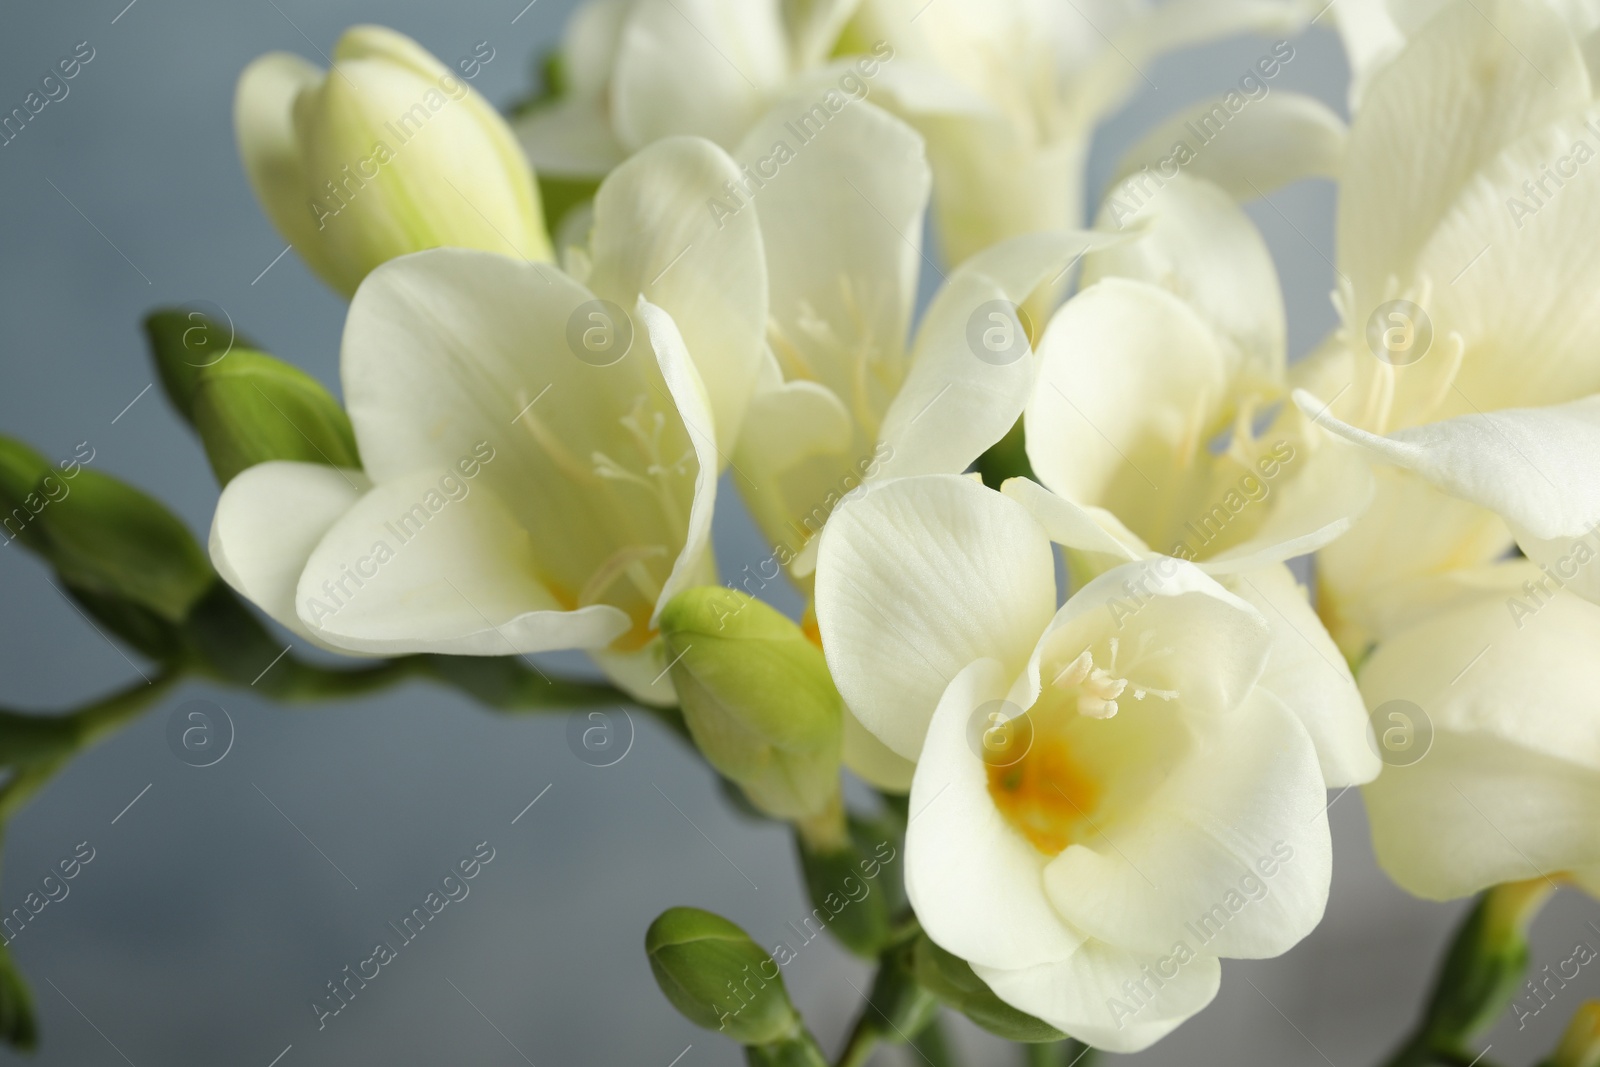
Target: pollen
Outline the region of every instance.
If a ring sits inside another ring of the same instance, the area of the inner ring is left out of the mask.
[[[1009,767],[991,763],[988,769],[988,791],[998,810],[1037,850],[1054,856],[1073,844],[1093,834],[1091,815],[1102,793],[1099,785],[1090,773],[1077,762],[1063,736],[1038,733],[1028,753]]]

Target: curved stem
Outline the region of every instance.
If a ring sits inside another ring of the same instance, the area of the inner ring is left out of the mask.
[[[870,1019],[870,1007],[864,1007],[854,1026],[844,1049],[835,1063],[835,1067],[863,1067],[880,1041],[880,1036]]]

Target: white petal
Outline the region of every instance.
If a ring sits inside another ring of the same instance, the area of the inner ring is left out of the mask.
[[[1311,606],[1306,591],[1282,563],[1220,579],[1224,586],[1260,611],[1272,629],[1272,650],[1258,687],[1275,695],[1296,715],[1315,745],[1325,784],[1332,789],[1371,781],[1381,769],[1365,707],[1348,665]]]
[[[744,212],[719,220],[707,204],[724,196],[723,183],[741,180],[737,167],[726,153],[704,140],[674,137],[649,147],[612,172],[596,194],[592,250],[593,267],[588,284],[596,294],[629,309],[641,294],[673,316],[710,396],[720,452],[730,454],[755,384],[767,320],[767,276],[761,236],[754,213]]]
[[[1451,4],[1417,34],[1404,51],[1372,78],[1352,126],[1338,209],[1336,241],[1340,268],[1355,287],[1348,321],[1363,326],[1374,306],[1383,300],[1390,275],[1408,282],[1416,254],[1474,174],[1526,130],[1539,129],[1589,103],[1590,85],[1581,52],[1560,17],[1543,4],[1497,4],[1492,20],[1471,4]],[[1434,279],[1441,288],[1450,276]]]
[[[1181,964],[1176,955],[1141,955],[1090,940],[1065,961],[1021,970],[1003,970],[975,964],[974,971],[1006,1002],[1047,1022],[1086,1043],[1109,1052],[1128,1053],[1146,1049],[1209,1004],[1216,995],[1220,982],[1220,963],[1215,956],[1201,956]],[[1137,997],[1129,992],[1130,986],[1148,991]]]
[[[1052,541],[1074,550],[1103,556],[1117,564],[1142,559],[1152,554],[1149,548],[1109,512],[1101,508],[1084,507],[1057,495],[1027,478],[1011,478],[1001,486],[1002,493],[1020,504],[1044,527]]]
[[[974,714],[987,703],[1003,699],[1011,677],[998,662],[984,658],[958,673],[939,703],[911,788],[906,845],[906,892],[923,927],[935,943],[972,963],[1011,970],[1058,962],[1077,950],[1083,939],[1052,908],[1044,891],[1043,872],[1048,859],[1010,826],[989,795],[987,766],[970,744],[970,727]]]
[[[624,30],[611,90],[615,126],[623,143],[635,151],[660,138],[681,134],[700,135],[730,149],[762,112],[770,95],[789,77],[789,57],[777,0],[638,0]]]
[[[295,605],[295,590],[309,558],[328,530],[363,496],[371,484],[364,473],[314,464],[282,462],[262,463],[242,471],[221,491],[208,542],[211,559],[219,574],[235,590],[283,626],[310,640],[311,632],[301,623]]]
[[[325,72],[295,54],[277,52],[261,56],[246,67],[239,80],[234,101],[234,124],[241,158],[252,187],[274,226],[293,244],[315,273],[337,289],[345,280],[325,256],[314,213],[308,208],[307,197],[310,184],[293,121],[294,100],[304,91],[321,83]]]
[[[1223,97],[1206,100],[1174,115],[1138,142],[1121,160],[1116,177],[1119,181],[1147,167],[1152,173],[1151,185],[1158,186],[1176,172],[1215,183],[1238,201],[1248,201],[1305,178],[1338,178],[1341,171],[1348,129],[1339,116],[1319,100],[1295,92],[1279,91],[1251,101],[1235,113],[1226,107]],[[1175,151],[1181,143],[1192,155]]]
[[[488,485],[461,482],[451,467],[426,468],[375,487],[334,523],[312,554],[298,584],[296,599],[301,621],[325,643],[349,650],[388,654],[426,652],[495,656],[574,648],[602,648],[631,627],[631,620],[619,609],[601,604],[565,612],[537,578],[532,546],[526,532]],[[468,486],[465,495],[454,499],[442,487],[448,482]]]
[[[849,709],[844,708],[843,761],[846,768],[880,791],[900,795],[908,794],[911,790],[916,764],[896,754],[865,728]]]
[[[1104,228],[1139,227],[1132,240],[1086,257],[1081,285],[1085,289],[1102,278],[1116,276],[1140,280],[1165,288],[1190,304],[1220,335],[1238,348],[1242,371],[1251,381],[1277,386],[1285,376],[1285,317],[1275,266],[1266,244],[1250,219],[1219,186],[1180,174],[1157,187],[1147,176],[1135,175],[1110,191],[1096,223]]]
[[[1573,553],[1577,542],[1590,538],[1600,521],[1600,477],[1593,458],[1600,453],[1600,397],[1590,397],[1567,404],[1537,409],[1515,409],[1463,416],[1399,431],[1383,438],[1325,416],[1320,425],[1367,450],[1374,458],[1416,474],[1431,485],[1504,517],[1534,560],[1552,565]],[[1306,410],[1319,410],[1321,405],[1303,392],[1295,398]],[[1596,577],[1586,574],[1584,588],[1594,593]]]
[[[1139,953],[1159,954],[1184,941],[1196,954],[1254,958],[1281,955],[1310,932],[1322,918],[1331,879],[1331,844],[1325,813],[1326,795],[1314,748],[1303,727],[1275,696],[1258,690],[1228,729],[1202,733],[1174,774],[1139,809],[1100,826],[1102,834],[1062,851],[1045,870],[1045,885],[1054,905],[1067,921],[1096,939]]]
[[[604,101],[592,98],[573,98],[543,106],[516,120],[514,126],[519,141],[536,171],[542,176],[578,179],[602,177],[626,158],[626,153],[612,132]]]
[[[920,325],[907,378],[889,409],[880,437],[894,451],[880,469],[881,478],[962,471],[1009,431],[1021,415],[1035,376],[1034,357],[1013,309],[1038,288],[1061,276],[1079,254],[1121,239],[1072,231],[1035,233],[1004,242],[963,263],[935,297]],[[998,356],[982,340],[986,330],[1000,330],[1015,349],[1003,343]]]
[[[959,671],[978,658],[995,658],[1014,673],[1021,670],[1055,607],[1054,565],[1048,539],[1035,521],[1016,503],[963,477],[951,475],[889,481],[840,506],[823,530],[816,579],[816,614],[830,670],[848,706],[871,732],[903,758],[915,760],[941,694]]]
[[[718,470],[715,435],[715,422],[701,377],[671,316],[639,296],[636,315],[647,330],[665,382],[693,445],[697,468],[684,542],[656,602],[649,622],[653,628],[668,602],[679,592],[693,584],[704,575],[711,551],[711,535]]]

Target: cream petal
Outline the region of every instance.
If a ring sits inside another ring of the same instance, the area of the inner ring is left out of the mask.
[[[912,787],[916,764],[896,754],[879,740],[846,707],[843,714],[843,761],[846,768],[880,791],[900,795],[908,794]]]
[[[310,268],[336,290],[345,284],[343,276],[325,256],[315,216],[306,203],[311,185],[293,121],[294,103],[301,93],[320,84],[324,71],[294,54],[278,52],[261,56],[246,67],[239,80],[234,101],[234,127],[244,168],[253,190],[275,227],[292,243]]]
[[[1241,203],[1307,178],[1337,179],[1341,173],[1348,129],[1342,119],[1320,100],[1299,93],[1278,91],[1250,101],[1237,112],[1227,107],[1227,97],[1208,99],[1177,113],[1139,141],[1121,160],[1115,177],[1118,182],[1142,170],[1153,172],[1146,180],[1159,188],[1176,173],[1213,182]]]
[[[1114,515],[1102,508],[1084,507],[1057,495],[1027,478],[1011,478],[1001,486],[1002,493],[1022,505],[1045,529],[1052,541],[1070,549],[1103,557],[1116,564],[1143,559],[1152,554],[1143,541],[1125,527]]]
[[[1220,963],[1215,956],[1199,956],[1180,964],[1176,955],[1142,955],[1090,940],[1065,961],[1009,971],[976,964],[973,970],[1006,1002],[1053,1025],[1080,1040],[1108,1052],[1129,1053],[1146,1049],[1213,1001],[1220,984]],[[1129,988],[1146,990],[1139,996],[1130,993]]]
[[[683,134],[703,136],[727,148],[733,147],[765,108],[768,99],[790,76],[788,47],[777,0],[638,0],[623,30],[611,86],[614,123],[622,143],[634,152],[661,138]]]
[[[1203,731],[1187,756],[1149,799],[1136,810],[1101,823],[1102,834],[1066,849],[1045,870],[1045,885],[1053,905],[1068,922],[1093,938],[1138,953],[1161,954],[1182,941],[1198,954],[1251,958],[1280,955],[1306,936],[1322,918],[1331,879],[1331,843],[1325,814],[1326,794],[1314,747],[1296,717],[1274,696],[1258,689],[1226,730]]]
[[[1336,227],[1339,266],[1355,290],[1346,317],[1360,329],[1385,294],[1391,276],[1409,282],[1416,255],[1464,188],[1482,167],[1527,130],[1538,129],[1589,104],[1591,89],[1582,54],[1561,18],[1544,5],[1492,0],[1486,6],[1463,0],[1441,11],[1372,79],[1351,128]],[[1434,281],[1442,287],[1454,274]]]
[[[838,507],[821,537],[816,580],[816,613],[829,667],[848,706],[871,732],[904,759],[916,759],[939,698],[958,671],[978,658],[994,658],[1015,673],[1021,670],[1055,608],[1054,565],[1048,539],[1037,523],[1012,501],[964,477],[949,475],[887,481]]]
[[[519,143],[538,173],[545,176],[574,179],[599,179],[622,162],[627,154],[612,132],[604,102],[596,98],[573,98],[541,107],[515,120],[514,127]]]
[[[260,464],[242,471],[221,491],[209,538],[210,557],[219,574],[234,590],[262,609],[268,616],[304,638],[315,639],[300,619],[295,605],[296,588],[311,556],[326,533],[372,486],[365,473],[313,464],[278,461]]]
[[[588,284],[596,294],[629,309],[641,294],[670,314],[681,333],[710,396],[719,452],[730,454],[755,385],[766,327],[768,279],[760,229],[753,212],[741,212],[719,220],[707,204],[725,196],[724,183],[741,181],[735,161],[715,145],[697,138],[673,138],[653,144],[613,171],[597,192],[591,249],[593,265]]]
[[[1307,592],[1284,564],[1275,564],[1261,569],[1220,578],[1223,585],[1262,613],[1271,627],[1272,649],[1258,687],[1275,695],[1293,712],[1314,742],[1326,787],[1340,788],[1373,780],[1381,768],[1365,707],[1348,665],[1311,606]]]
[[[1063,275],[1081,253],[1116,242],[1120,237],[1069,231],[1030,234],[1000,244],[961,264],[934,298],[918,330],[909,371],[884,420],[880,440],[894,450],[879,469],[879,478],[962,471],[1010,430],[1022,413],[1035,377],[1034,357],[1015,311],[1036,290]],[[997,354],[981,340],[988,329],[1008,330],[1010,343]]]
[[[960,671],[940,699],[912,782],[906,843],[906,891],[921,924],[933,942],[974,964],[1013,970],[1054,963],[1072,954],[1084,940],[1052,908],[1044,891],[1043,872],[1048,859],[1011,827],[988,794],[988,767],[970,743],[973,716],[989,702],[1003,700],[1010,677],[995,660],[981,659]]]
[[[602,604],[564,612],[537,579],[532,546],[526,533],[489,487],[460,482],[452,468],[441,466],[417,471],[373,488],[333,524],[311,555],[297,585],[296,604],[302,623],[324,643],[354,651],[388,654],[427,652],[489,656],[605,646],[630,628],[631,620],[621,610]],[[452,497],[445,486],[469,484],[464,496]]]
[[[1269,387],[1280,387],[1285,374],[1286,323],[1275,265],[1260,233],[1231,197],[1217,185],[1180,174],[1155,188],[1146,176],[1136,175],[1110,191],[1096,223],[1103,228],[1139,227],[1132,240],[1086,257],[1080,286],[1086,288],[1105,277],[1125,277],[1160,286],[1189,303],[1219,334],[1237,348],[1240,360],[1238,373]]]

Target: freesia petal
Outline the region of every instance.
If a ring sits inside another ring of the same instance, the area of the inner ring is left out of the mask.
[[[1435,487],[1505,517],[1532,559],[1551,564],[1572,552],[1576,542],[1589,538],[1600,523],[1600,477],[1593,459],[1600,451],[1600,395],[1569,403],[1538,409],[1514,409],[1462,416],[1395,432],[1387,437],[1371,434],[1326,416],[1319,423],[1382,461],[1415,474]],[[1306,410],[1320,410],[1320,404],[1302,392],[1295,398]],[[1592,592],[1595,579],[1590,575],[1584,587]]]
[[[919,920],[933,942],[974,964],[1013,970],[1057,962],[1073,953],[1084,940],[1053,910],[1044,890],[1043,873],[1047,858],[1009,825],[988,792],[988,767],[969,742],[973,715],[986,704],[1003,699],[1011,677],[997,661],[983,658],[960,671],[940,699],[912,783],[906,844],[906,889]]]
[[[1336,238],[1339,266],[1355,288],[1347,319],[1364,325],[1373,307],[1383,300],[1390,276],[1408,280],[1416,255],[1464,187],[1482,167],[1527,130],[1539,129],[1589,104],[1591,88],[1581,52],[1561,18],[1547,6],[1495,0],[1484,5],[1464,0],[1447,6],[1410,41],[1400,55],[1373,76],[1351,128],[1346,168],[1340,190]]]
[[[1118,182],[1144,169],[1156,171],[1146,179],[1161,188],[1170,170],[1215,183],[1237,201],[1245,202],[1306,178],[1337,179],[1341,173],[1348,130],[1343,120],[1320,100],[1285,90],[1251,101],[1237,113],[1226,107],[1224,96],[1203,101],[1174,115],[1138,142],[1121,160],[1116,176]],[[1190,151],[1186,158],[1176,151],[1180,144]]]
[[[816,579],[816,614],[829,666],[845,702],[867,728],[904,759],[916,759],[939,698],[957,672],[978,658],[995,658],[1014,673],[1021,670],[1055,608],[1054,562],[1045,533],[1019,505],[967,478],[949,475],[889,481],[838,507],[822,532]]]
[[[293,121],[294,102],[302,92],[319,84],[325,72],[300,57],[289,53],[277,52],[264,55],[249,64],[239,78],[234,105],[234,126],[244,168],[255,193],[277,230],[287,237],[317,275],[337,289],[345,283],[338,270],[326,259],[313,212],[309,210],[305,197],[310,184]]]
[[[451,467],[426,468],[375,487],[336,521],[312,553],[296,591],[300,620],[325,643],[355,651],[389,654],[425,652],[493,656],[577,648],[602,648],[631,627],[631,620],[619,609],[602,604],[565,612],[537,579],[532,547],[526,532],[487,485],[470,486],[463,497],[448,496],[442,486],[456,475]]]
[[[1096,223],[1105,228],[1141,227],[1132,240],[1086,257],[1080,286],[1086,289],[1102,278],[1120,276],[1159,285],[1189,303],[1219,334],[1238,348],[1242,373],[1253,382],[1279,387],[1285,374],[1286,323],[1273,257],[1255,226],[1228,194],[1217,185],[1180,174],[1151,192],[1147,176],[1136,175],[1110,191]]]
[[[626,158],[626,153],[612,131],[603,101],[595,98],[575,98],[540,107],[515,121],[515,128],[520,144],[538,173],[545,176],[577,179],[602,177]]]
[[[1214,1000],[1220,984],[1220,963],[1215,956],[1197,956],[1180,963],[1176,955],[1144,955],[1090,940],[1065,961],[1010,971],[974,964],[974,971],[1006,1002],[1095,1047],[1114,1053],[1136,1052],[1149,1047]],[[1126,991],[1141,986],[1151,991],[1143,1003]],[[1161,974],[1159,984],[1147,977],[1151,971]]]
[[[767,270],[761,235],[754,212],[741,212],[719,219],[706,205],[725,196],[724,183],[742,180],[733,159],[714,145],[698,138],[674,138],[653,144],[613,171],[597,192],[591,249],[593,266],[588,283],[596,294],[629,309],[640,294],[672,315],[710,395],[719,451],[730,454],[755,385],[767,320]]]
[[[279,623],[310,640],[313,633],[301,622],[295,604],[296,587],[311,555],[328,530],[371,488],[365,473],[308,463],[268,462],[242,470],[223,490],[217,505],[209,538],[210,557],[219,574],[231,587]]]
[[[849,709],[845,708],[843,714],[843,762],[848,769],[878,790],[899,795],[908,794],[911,790],[916,764],[896,754],[866,729]]]
[[[880,438],[894,450],[879,470],[879,478],[962,471],[1010,430],[1022,413],[1035,377],[1034,357],[1015,311],[1037,288],[1062,275],[1079,254],[1122,240],[1119,236],[1067,231],[1032,234],[1001,243],[962,263],[935,297],[919,328],[908,375],[887,413]],[[998,353],[985,346],[984,332],[991,329],[1008,331],[1008,342]]]
[[[661,138],[682,134],[699,135],[731,149],[765,108],[766,100],[790,75],[790,58],[777,0],[638,0],[624,28],[611,88],[614,123],[622,142],[634,152]]]
[[[1262,612],[1272,630],[1272,650],[1258,687],[1273,694],[1292,710],[1314,742],[1326,787],[1339,788],[1371,781],[1381,769],[1365,706],[1346,661],[1310,605],[1308,595],[1286,565],[1275,565],[1222,578],[1222,585]]]
[[[1231,728],[1204,738],[1136,815],[1102,827],[1103,834],[1065,850],[1046,867],[1045,882],[1052,903],[1068,922],[1098,940],[1141,953],[1160,954],[1185,941],[1198,954],[1259,959],[1283,953],[1309,933],[1322,918],[1331,879],[1331,842],[1325,814],[1326,794],[1314,747],[1295,716],[1272,694],[1257,690]]]
[[[1022,505],[1044,528],[1052,541],[1070,549],[1102,556],[1119,563],[1142,559],[1151,554],[1149,548],[1111,513],[1102,508],[1084,507],[1051,492],[1029,478],[1011,478],[1001,486],[1002,493]]]

